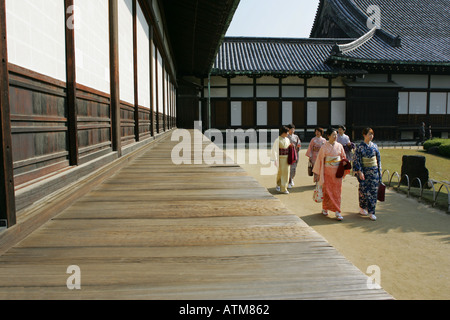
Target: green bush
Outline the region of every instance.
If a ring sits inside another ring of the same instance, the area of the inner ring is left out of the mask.
[[[446,144],[450,143],[450,139],[446,139],[436,138],[434,139],[425,141],[423,145],[423,148],[428,151],[430,148],[434,147],[438,147],[442,145],[442,144]]]
[[[445,143],[447,144],[442,144],[440,145],[438,150],[439,154],[446,157],[450,157],[450,143]]]
[[[434,147],[438,147],[438,154],[445,157],[449,157],[450,159],[450,139],[445,139],[438,138],[434,139],[425,141],[423,146],[424,150],[428,151],[432,148]]]

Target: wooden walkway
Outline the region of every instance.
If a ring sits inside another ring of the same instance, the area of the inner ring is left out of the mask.
[[[367,286],[367,277],[341,255],[310,227],[289,211],[274,197],[238,166],[174,165],[171,161],[171,150],[178,142],[171,142],[170,137],[152,147],[104,182],[5,253],[0,258],[0,299],[151,299],[155,300],[180,299],[392,299],[383,289],[370,290]],[[69,290],[66,285],[69,275],[66,268],[76,264],[81,270],[81,290]]]

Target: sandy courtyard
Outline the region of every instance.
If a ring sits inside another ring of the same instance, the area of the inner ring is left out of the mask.
[[[284,205],[317,231],[358,268],[369,276],[373,274],[369,266],[377,266],[380,271],[381,286],[396,299],[404,300],[415,299],[450,299],[450,215],[390,190],[386,193],[386,201],[377,205],[377,222],[358,215],[358,183],[355,177],[347,176],[344,180],[342,198],[342,214],[345,219],[341,222],[336,221],[332,212],[327,218],[321,215],[321,205],[312,200],[314,185],[311,177],[307,176],[307,163],[306,150],[302,150],[299,155],[299,163],[294,186],[289,195],[279,194],[275,189],[276,176],[260,170],[269,166],[260,164],[250,164],[247,149],[245,164],[238,162],[245,170],[285,204]]]

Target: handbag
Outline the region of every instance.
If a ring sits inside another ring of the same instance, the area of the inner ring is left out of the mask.
[[[294,146],[292,145],[290,145],[288,149],[288,164],[290,165],[296,162],[298,158],[298,156]]]
[[[385,184],[381,182],[379,185],[378,190],[377,196],[377,200],[383,202],[385,201],[385,192],[386,188]]]
[[[317,183],[314,191],[313,194],[313,200],[317,203],[321,203],[323,200],[323,196],[322,187],[319,185]]]
[[[342,159],[339,164],[336,174],[336,178],[342,178],[344,175],[346,170],[347,172],[348,170],[347,174],[348,173],[350,172],[348,171],[352,169],[351,163],[350,161],[346,159]]]
[[[313,175],[313,166],[310,160],[308,163],[308,176],[312,177]]]

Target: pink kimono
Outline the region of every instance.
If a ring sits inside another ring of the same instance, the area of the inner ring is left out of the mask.
[[[336,142],[332,145],[327,141],[321,148],[317,156],[315,164],[312,171],[319,176],[318,184],[322,186],[323,196],[324,196],[322,204],[323,206],[323,210],[329,210],[335,212],[341,212],[341,200],[342,182],[343,178],[336,178],[336,174],[340,160],[346,158],[346,154],[342,145]]]
[[[313,138],[312,138],[307,151],[306,156],[310,158],[311,163],[313,167],[315,163],[320,149],[325,142],[326,144],[326,139],[322,137],[315,137]],[[314,174],[314,182],[318,182],[318,175]]]

